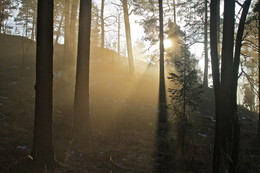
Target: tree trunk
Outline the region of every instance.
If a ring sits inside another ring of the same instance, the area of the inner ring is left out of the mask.
[[[129,20],[128,7],[128,0],[122,0],[123,6],[124,15],[125,29],[126,37],[127,47],[128,57],[129,69],[131,77],[134,77],[135,75],[134,62],[133,58],[132,43],[131,32]]]
[[[240,127],[238,115],[237,104],[237,93],[238,77],[240,58],[242,43],[244,28],[246,20],[246,18],[251,2],[251,0],[246,0],[243,5],[243,10],[241,16],[237,33],[235,49],[234,61],[233,66],[232,88],[232,99],[233,123],[234,138],[233,141],[232,155],[231,156],[232,160],[229,172],[232,173],[236,173],[237,171],[237,166],[239,150],[240,134]]]
[[[156,172],[168,172],[170,169],[170,155],[169,151],[168,132],[169,128],[168,125],[168,121],[166,103],[166,96],[164,66],[164,41],[163,20],[163,2],[162,0],[158,0],[159,4],[159,15],[160,31],[159,35],[160,43],[160,63],[159,68],[160,66],[159,75],[159,110],[158,114],[157,145],[157,149]]]
[[[5,33],[4,30],[4,18],[0,18],[0,33]],[[5,3],[3,0],[1,3],[1,7],[0,5],[1,9],[1,14],[4,14],[5,10]]]
[[[101,48],[104,48],[105,32],[104,25],[104,1],[106,0],[102,0],[101,3]]]
[[[257,10],[258,8],[257,12],[258,10],[258,64],[260,63],[260,3],[258,0],[258,5]],[[257,135],[258,141],[260,144],[260,104],[258,100],[258,112],[259,116],[258,121],[258,130]],[[260,92],[260,65],[258,65],[258,82],[259,82],[258,85],[258,95]],[[259,99],[259,94],[258,97]]]
[[[215,93],[216,113],[216,122],[215,141],[212,172],[215,173],[223,173],[228,171],[231,173],[235,173],[236,171],[238,156],[239,145],[240,129],[237,111],[237,88],[238,72],[240,57],[241,45],[245,21],[251,1],[252,0],[246,0],[243,6],[243,10],[237,34],[235,51],[235,55],[233,57],[234,43],[235,1],[224,0],[224,5],[223,39],[222,44],[221,83],[219,77],[219,69],[218,48],[217,44],[218,36],[217,30],[218,26],[218,0],[212,0],[210,7],[210,17],[211,21],[210,30],[211,49],[212,65],[213,81]]]
[[[28,37],[28,25],[29,21],[27,20],[29,20],[28,9],[26,10],[26,14],[25,27],[25,37]]]
[[[4,8],[2,3],[3,3],[1,0],[0,5],[0,14],[3,14],[3,8]],[[1,16],[0,21],[0,33],[2,33],[2,26],[3,18]]]
[[[222,145],[223,145],[222,149],[226,156],[225,159],[229,159],[231,151],[230,150],[233,140],[233,136],[232,131],[233,121],[232,116],[233,118],[232,103],[232,90],[234,90],[234,88],[232,88],[232,84],[233,62],[234,39],[234,26],[235,18],[234,20],[235,12],[235,1],[225,0],[224,3],[224,10],[223,33],[222,45],[221,72],[221,99],[222,103],[218,103],[222,105],[222,111],[221,113],[223,117],[223,122],[222,137],[223,135],[222,141]],[[228,169],[228,165],[224,165],[224,169]]]
[[[76,31],[76,29],[77,15],[79,3],[79,0],[74,0],[72,3],[70,22],[70,51],[69,51],[71,59],[73,60],[72,63],[70,63],[73,67],[75,64],[77,44]]]
[[[80,0],[80,7],[79,22],[78,49],[77,58],[76,81],[75,87],[74,110],[74,131],[76,139],[80,137],[85,137],[90,131],[89,108],[89,71],[90,49],[90,42],[91,20],[91,8],[92,4],[91,0],[85,1],[87,0]]]
[[[121,36],[120,34],[121,34],[120,30],[121,32],[121,15],[119,11],[118,12],[118,48],[117,46],[118,50],[117,51],[120,56],[120,54],[121,46],[120,48],[121,42],[120,44],[121,40],[120,41]]]
[[[204,72],[203,85],[206,90],[208,87],[208,6],[207,2],[209,1],[205,0],[205,11],[204,32],[204,49],[205,57]]]
[[[36,93],[35,100],[35,117],[34,128],[33,149],[32,154],[38,170],[33,172],[43,172],[46,166],[48,170],[52,169],[54,161],[54,153],[52,143],[52,98],[53,76],[53,0],[38,0],[38,13],[36,47],[36,82],[35,89]]]
[[[219,57],[221,57],[221,47],[220,36],[222,32],[221,33],[221,28],[220,19],[221,21],[220,12],[220,0],[217,0],[216,9],[217,7],[217,26],[216,31],[217,29],[217,35],[218,49],[219,52],[218,53]]]
[[[66,64],[70,62],[68,62],[69,58],[70,42],[70,13],[71,1],[69,0],[65,0],[65,8],[64,6],[65,14],[65,24],[64,33],[65,31],[64,38],[64,50],[63,59],[64,57],[63,63]]]
[[[215,114],[216,118],[215,131],[215,136],[214,149],[213,158],[212,169],[212,173],[219,173],[221,169],[220,167],[221,159],[221,124],[220,107],[219,102],[220,104],[220,82],[219,75],[220,77],[219,70],[219,61],[218,40],[218,17],[219,19],[218,12],[218,8],[219,0],[212,0],[210,4],[210,35],[211,61],[212,69],[213,81],[215,100]]]
[[[185,120],[186,120],[186,92],[187,88],[186,86],[187,82],[186,73],[187,68],[186,67],[186,61],[187,63],[186,58],[187,58],[186,49],[184,49],[183,48],[182,53],[184,50],[184,59],[183,66],[184,64],[183,69],[183,114],[182,121]],[[185,143],[185,139],[186,129],[187,127],[182,124],[182,149],[181,147],[182,151],[182,155],[184,156]],[[186,34],[184,39],[185,47],[186,48]]]
[[[34,40],[35,34],[35,19],[33,15],[32,20],[33,20],[32,23],[32,29],[31,40]]]
[[[225,0],[224,3],[224,10],[223,33],[222,49],[221,78],[220,93],[220,98],[217,103],[220,108],[220,113],[215,115],[219,117],[220,121],[218,121],[220,128],[218,132],[220,136],[220,150],[218,154],[220,156],[219,161],[219,165],[214,166],[219,168],[221,172],[226,172],[229,168],[232,149],[233,137],[233,122],[232,115],[233,117],[232,104],[232,99],[231,101],[232,93],[232,78],[233,58],[234,36],[234,27],[235,5],[235,1],[231,1]]]

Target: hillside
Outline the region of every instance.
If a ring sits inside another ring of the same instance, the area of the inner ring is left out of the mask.
[[[62,45],[55,49],[54,70],[54,107],[53,112],[54,122],[53,139],[56,158],[63,166],[57,172],[97,173],[108,172],[122,173],[127,172],[142,173],[154,172],[157,104],[158,94],[158,74],[155,66],[149,67],[145,63],[136,61],[137,67],[136,79],[131,79],[128,74],[127,59],[119,56],[113,51],[106,49],[102,52],[99,48],[91,48],[90,96],[90,113],[93,133],[83,145],[77,145],[72,142],[73,101],[75,68],[73,60],[65,65],[62,65]],[[34,113],[35,55],[35,43],[28,39],[16,36],[0,35],[0,144],[0,172],[9,172],[13,169],[18,172],[26,173],[26,163],[21,162],[31,150]],[[214,114],[213,90],[210,89],[203,94],[199,110],[190,117],[192,125],[189,133],[184,157],[175,143],[176,133],[172,124],[171,137],[176,150],[174,172],[181,173],[210,173],[213,148],[214,128],[215,119]],[[260,148],[255,141],[257,122],[257,114],[253,113],[242,107],[238,107],[241,123],[241,143],[239,163],[239,173],[257,173],[260,169]]]

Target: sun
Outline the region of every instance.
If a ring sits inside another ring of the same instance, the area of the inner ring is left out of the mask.
[[[164,39],[164,47],[167,49],[171,48],[173,45],[172,40],[168,39]]]

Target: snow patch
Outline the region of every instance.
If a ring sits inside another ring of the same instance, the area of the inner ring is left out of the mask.
[[[205,138],[209,136],[207,134],[199,133],[198,134],[198,135]]]

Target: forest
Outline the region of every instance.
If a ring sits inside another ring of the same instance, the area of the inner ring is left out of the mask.
[[[259,102],[260,20],[259,0],[37,0],[0,0],[0,173],[189,173],[260,173],[260,111]]]

